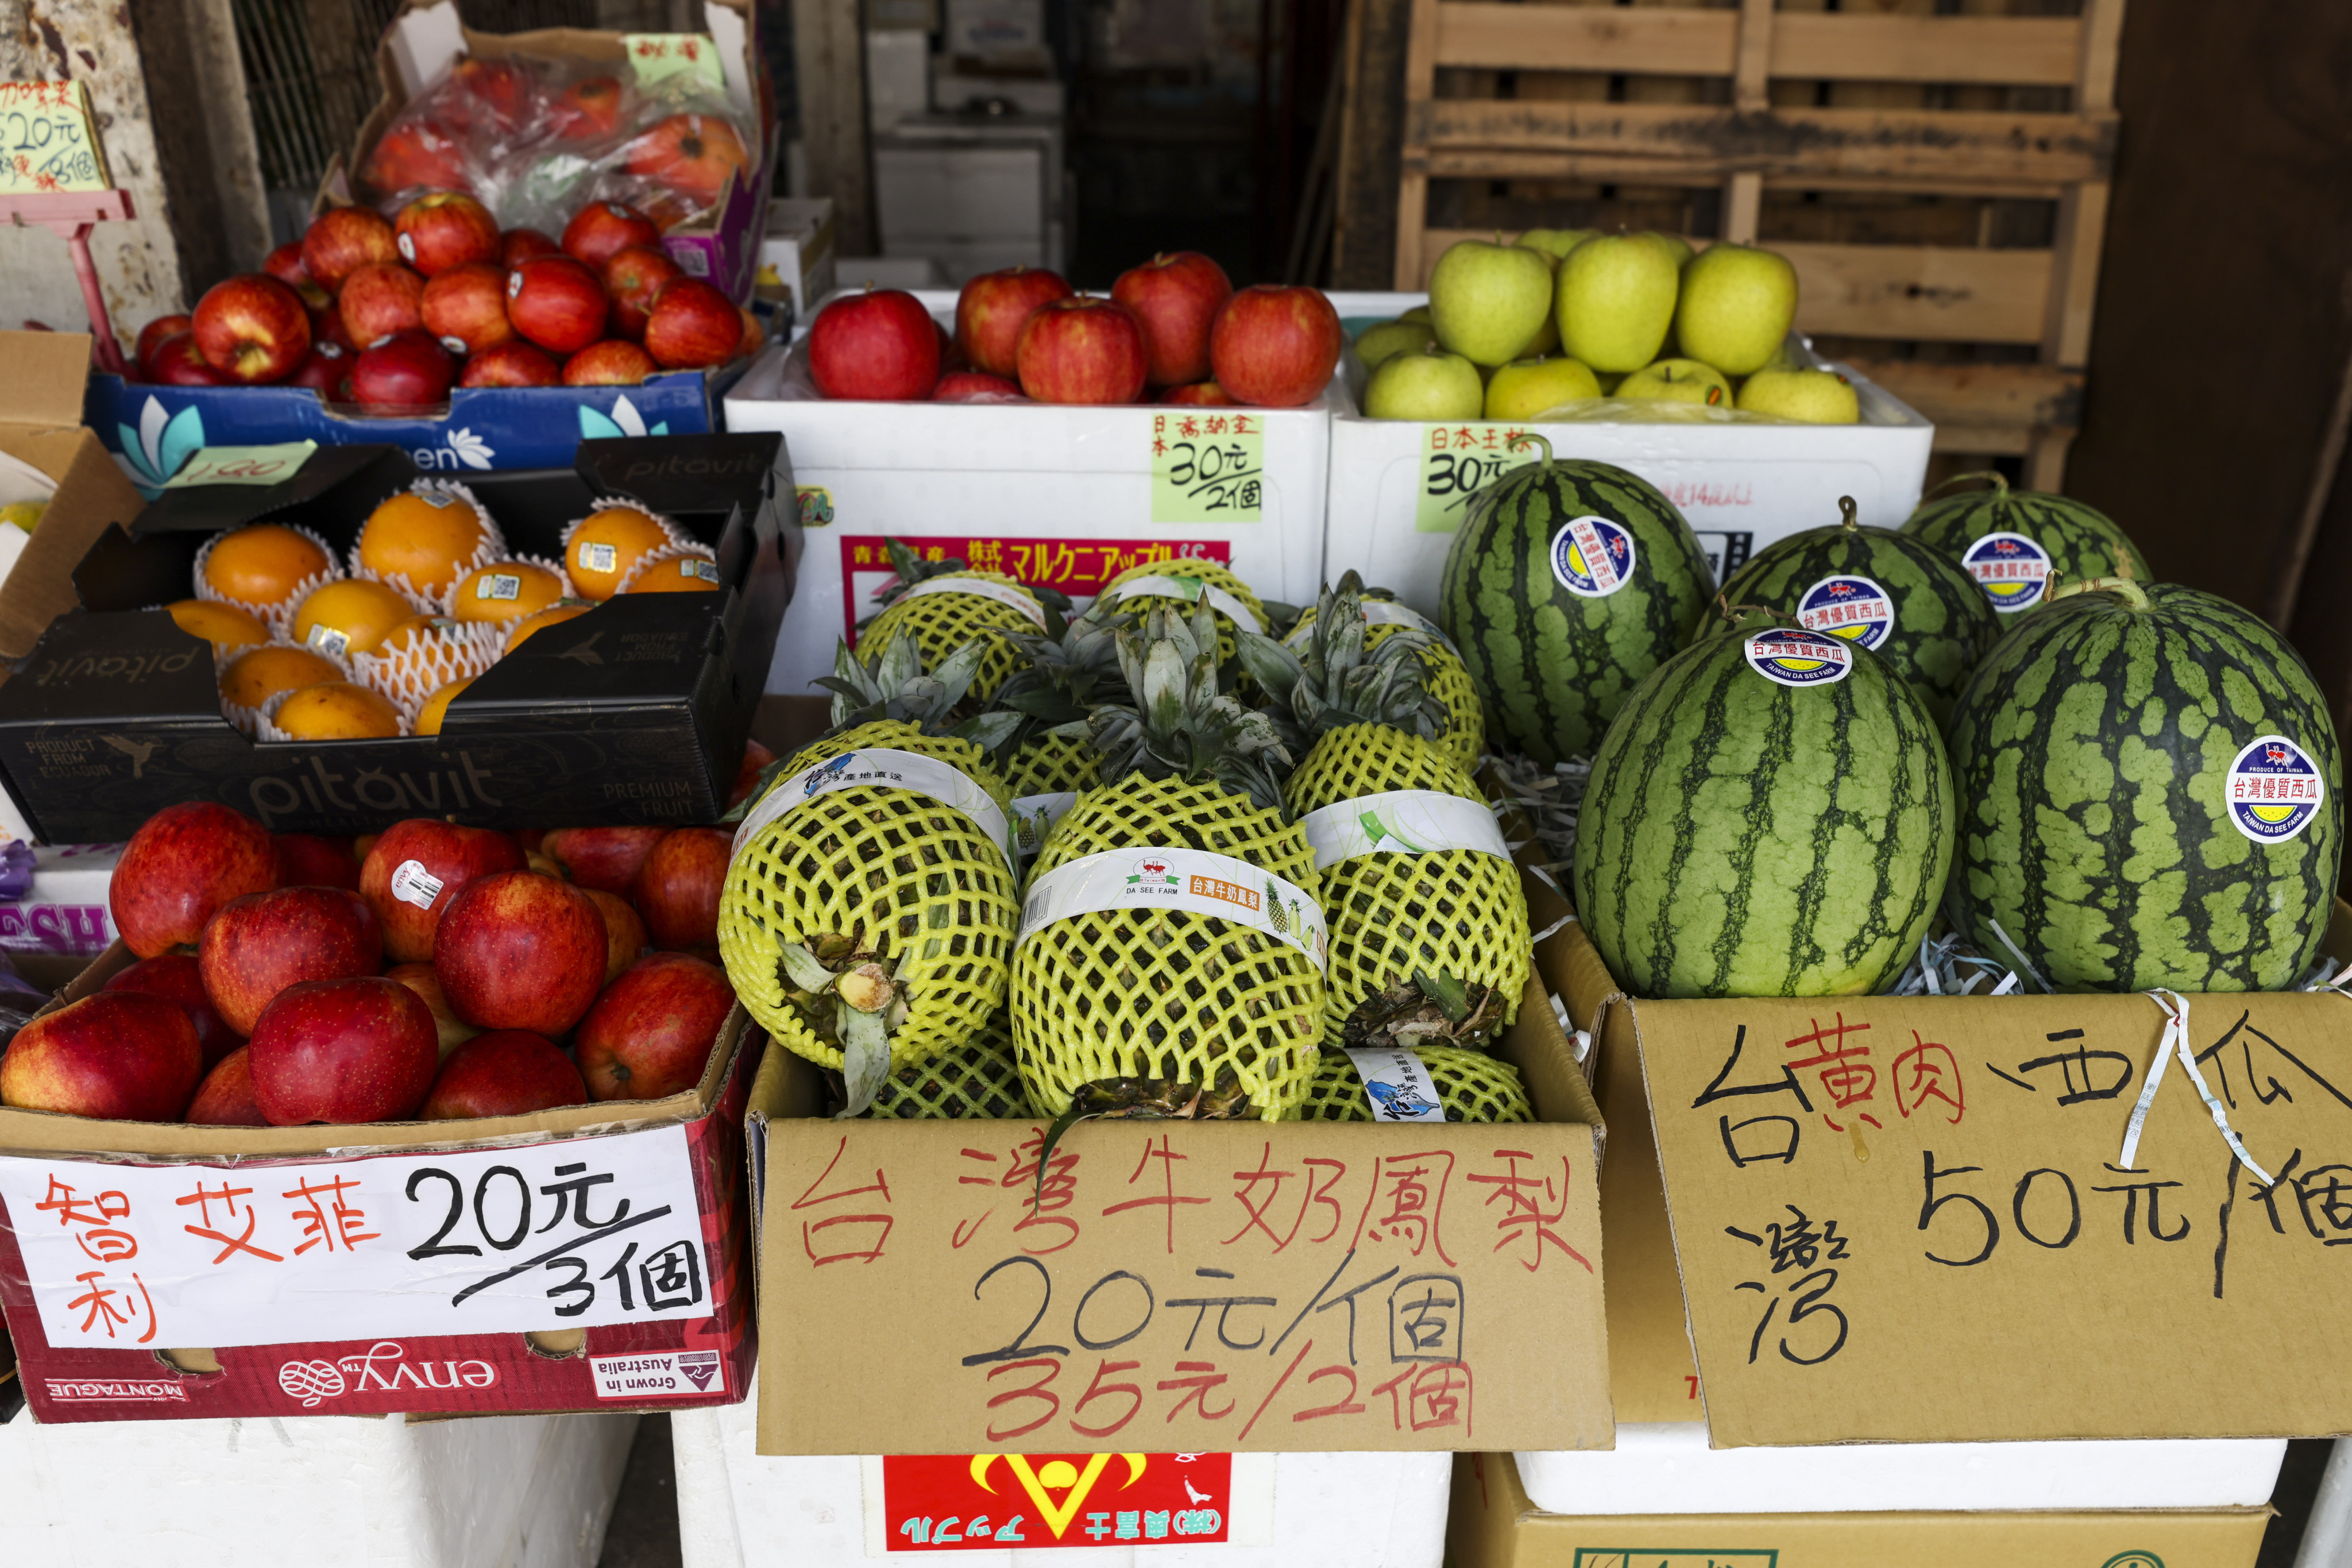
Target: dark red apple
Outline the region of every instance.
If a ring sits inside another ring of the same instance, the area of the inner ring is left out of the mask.
[[[731,174],[749,168],[750,157],[733,127],[725,120],[696,113],[672,115],[631,141],[626,151],[627,172],[667,185],[698,204],[716,201]]]
[[[331,299],[323,305],[310,304],[310,309],[314,348],[322,343],[331,343],[341,349],[346,356],[355,357],[359,350],[343,325],[340,310]]]
[[[275,835],[279,853],[281,882],[287,886],[320,886],[359,890],[360,860],[352,853],[350,838],[329,838],[314,835],[286,833]]]
[[[298,289],[316,286],[303,262],[301,241],[295,240],[273,248],[263,259],[262,270]]]
[[[443,1060],[417,1119],[435,1121],[521,1115],[558,1107],[587,1103],[588,1095],[581,1072],[564,1053],[543,1037],[524,1030],[501,1030],[478,1035],[455,1049]]]
[[[651,946],[645,924],[634,908],[621,896],[593,889],[583,889],[580,891],[594,904],[605,926],[609,942],[605,979],[607,984]]]
[[[444,1058],[460,1044],[482,1032],[458,1019],[449,1005],[436,975],[428,963],[396,964],[386,971],[386,976],[407,986],[425,1001],[436,1022],[439,1050]]]
[[[478,877],[521,869],[525,854],[509,834],[429,818],[415,818],[398,822],[377,837],[361,867],[358,886],[383,922],[386,954],[396,963],[429,962],[433,956],[436,929],[458,890]]]
[[[657,826],[599,826],[559,829],[546,833],[541,848],[560,863],[573,884],[626,897],[635,886],[638,872],[654,846],[672,830]]]
[[[525,227],[509,230],[503,235],[499,262],[504,270],[510,272],[532,257],[562,254],[562,248],[555,240],[539,230]]]
[[[648,315],[662,288],[684,275],[681,267],[665,252],[652,246],[632,246],[616,252],[602,265],[602,280],[612,300],[611,328],[619,336],[635,341],[643,339]]]
[[[658,247],[660,230],[644,213],[624,204],[601,201],[585,204],[567,224],[560,242],[563,253],[599,272],[621,250],[633,247]]]
[[[401,260],[395,233],[391,223],[366,207],[346,206],[331,209],[312,221],[300,241],[302,265],[312,281],[332,292],[340,289],[348,277],[362,266],[392,264]]]
[[[982,372],[965,371],[948,374],[940,378],[932,395],[932,401],[942,403],[977,403],[1027,400],[1017,384],[1003,377]]]
[[[249,1036],[264,1010],[280,991],[299,983],[377,973],[383,963],[382,927],[364,899],[344,889],[289,887],[231,900],[205,924],[197,955],[205,993],[229,1028]]]
[[[562,384],[568,386],[604,385],[636,385],[660,370],[650,355],[635,343],[610,338],[591,345],[566,360],[562,374]]]
[[[110,911],[121,940],[139,957],[154,958],[178,946],[196,944],[213,913],[234,899],[278,887],[279,879],[278,851],[269,833],[254,821],[222,805],[199,800],[168,806],[149,818],[131,837],[118,860],[110,886]]]
[[[1209,334],[1216,314],[1234,292],[1225,271],[1209,257],[1190,251],[1161,255],[1121,275],[1113,284],[1111,297],[1135,313],[1145,337],[1148,381],[1154,385],[1176,385],[1202,381],[1210,374]]]
[[[514,387],[555,385],[560,378],[560,365],[554,358],[534,345],[518,339],[488,349],[467,359],[458,384],[462,387]]]
[[[350,378],[354,400],[372,412],[398,413],[427,410],[446,401],[456,373],[456,362],[444,347],[422,329],[398,333],[360,353]]]
[[[194,319],[185,313],[174,313],[153,319],[142,329],[136,341],[133,356],[135,365],[144,378],[153,380],[152,362],[155,350],[169,338],[191,332]]]
[[[182,386],[215,386],[234,384],[229,377],[211,367],[197,348],[193,332],[183,332],[167,337],[156,345],[149,368],[149,380],[157,384]]]
[[[521,335],[551,353],[567,357],[602,338],[609,302],[591,268],[569,256],[530,258],[508,276],[509,317]]]
[[[463,145],[442,125],[418,120],[394,125],[381,137],[361,165],[362,183],[376,192],[387,195],[420,189],[469,190],[475,180]]]
[[[369,975],[310,981],[290,986],[273,1000],[257,1022],[247,1053],[255,1100],[272,1125],[342,1124],[407,1119],[421,1103],[437,1069],[439,1055],[432,1013],[414,991],[389,977]]]
[[[1042,305],[1023,326],[1016,352],[1018,376],[1023,391],[1036,401],[1072,405],[1115,405],[1137,402],[1145,388],[1147,370],[1142,331],[1133,313],[1113,300],[1097,297],[1079,296]]]
[[[463,264],[496,262],[501,253],[502,236],[496,219],[489,210],[469,195],[435,190],[408,202],[394,218],[395,240],[402,258],[428,279]]]
[[[452,69],[447,86],[450,95],[449,106],[455,124],[481,135],[522,129],[534,118],[544,99],[531,68],[520,59],[468,56],[460,58]]]
[[[355,363],[355,359],[334,342],[314,342],[304,361],[280,384],[310,388],[330,400],[338,400]]]
[[[133,963],[107,981],[104,990],[131,992],[157,996],[182,1007],[196,1029],[203,1068],[209,1069],[244,1044],[244,1039],[222,1016],[205,990],[198,960],[190,954],[168,953]]]
[[[240,1043],[236,1048],[210,1068],[187,1108],[184,1120],[191,1125],[259,1127],[270,1125],[255,1098],[251,1078],[249,1047]]]
[[[1162,402],[1170,405],[1224,406],[1240,406],[1236,400],[1231,396],[1215,382],[1212,380],[1170,388]]]
[[[758,785],[761,774],[775,760],[775,753],[762,743],[754,739],[749,740],[730,792],[730,807],[747,799]]]
[[[373,347],[403,331],[420,330],[425,326],[422,310],[425,279],[407,267],[396,264],[372,264],[356,268],[339,291],[335,304],[346,331],[363,349]]]
[[[308,353],[310,343],[310,315],[296,289],[266,273],[233,276],[207,290],[194,308],[193,331],[197,348],[208,364],[235,382],[250,385],[275,382],[292,373]]]
[[[902,290],[868,290],[835,300],[820,310],[810,329],[808,348],[810,371],[820,394],[830,399],[880,401],[928,400],[940,378],[941,334],[921,302]]]
[[[526,1029],[553,1038],[566,1034],[588,1009],[602,986],[610,942],[602,917],[581,891],[563,881],[530,871],[510,871],[478,878],[466,884],[443,913],[435,945],[434,970],[458,1017],[485,1029]]]
[[[740,352],[744,334],[739,308],[717,287],[697,279],[678,277],[660,289],[645,326],[644,349],[660,367],[672,370],[709,368],[731,363]]]
[[[959,295],[955,317],[955,343],[974,368],[1008,379],[1015,374],[1017,346],[1021,328],[1034,310],[1044,304],[1071,297],[1074,291],[1068,281],[1051,270],[1019,266],[977,276],[966,282]]]
[[[1242,405],[1290,408],[1310,402],[1322,393],[1337,366],[1346,339],[1338,314],[1321,289],[1262,284],[1238,290],[1218,314],[1211,332],[1211,360],[1215,382]]]
[[[32,1020],[15,1035],[0,1062],[0,1105],[104,1120],[164,1121],[179,1120],[204,1074],[195,1027],[184,1009],[160,997],[133,993],[104,991]]]
[[[558,134],[565,140],[593,140],[614,132],[618,127],[624,99],[622,84],[613,77],[602,76],[574,83],[558,97],[552,113]]]
[[[714,1045],[735,1001],[727,975],[714,964],[683,953],[664,952],[641,959],[608,985],[581,1023],[573,1047],[591,1095],[598,1100],[661,1099],[693,1088],[701,1079]]]
[[[425,282],[421,296],[421,325],[454,354],[478,353],[518,337],[507,313],[506,275],[499,267],[484,260],[452,267]]]
[[[639,868],[631,898],[657,949],[701,952],[716,948],[718,913],[727,868],[731,854],[731,835],[714,828],[688,827],[671,830],[655,844]]]

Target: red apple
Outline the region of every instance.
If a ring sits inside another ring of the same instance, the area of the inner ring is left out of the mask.
[[[242,1037],[226,1022],[205,991],[198,960],[190,954],[168,953],[131,964],[109,980],[103,989],[149,994],[173,1003],[187,1014],[196,1030],[203,1068],[209,1069],[245,1042]]]
[[[398,822],[377,837],[360,869],[358,887],[383,921],[385,951],[391,959],[402,963],[430,961],[438,922],[459,890],[476,878],[522,868],[525,853],[509,834],[428,818],[414,818]]]
[[[361,183],[376,192],[387,195],[423,189],[462,191],[472,188],[475,177],[464,146],[441,126],[420,119],[392,126],[379,140],[361,165]]]
[[[741,351],[743,332],[739,309],[719,288],[695,278],[677,278],[660,289],[645,326],[644,345],[654,361],[664,369],[703,369],[730,363]]]
[[[422,1101],[438,1068],[439,1055],[432,1013],[413,990],[387,977],[369,975],[309,981],[290,986],[273,1000],[257,1023],[247,1053],[255,1100],[272,1125],[346,1124],[410,1118]]]
[[[429,963],[398,963],[386,971],[386,976],[406,985],[425,1002],[435,1018],[440,1055],[445,1058],[455,1047],[482,1032],[457,1018]]]
[[[426,282],[421,295],[421,325],[454,354],[478,353],[515,339],[517,335],[507,313],[506,275],[494,264],[477,260],[445,270]]]
[[[558,255],[563,253],[557,242],[541,231],[526,227],[509,230],[503,235],[499,261],[504,270],[510,272],[526,260],[537,256]]]
[[[1154,385],[1174,385],[1202,381],[1210,374],[1209,338],[1213,319],[1234,291],[1228,277],[1214,260],[1195,251],[1162,255],[1121,275],[1113,285],[1110,297],[1134,312],[1144,332],[1148,381]]]
[[[326,304],[309,304],[314,348],[322,343],[330,343],[341,349],[346,356],[354,357],[360,351],[343,326],[340,310],[331,299]]]
[[[602,281],[612,300],[611,328],[618,336],[641,342],[654,301],[665,286],[684,275],[682,268],[664,251],[652,246],[634,245],[617,251],[602,265]]]
[[[501,233],[494,215],[472,195],[435,190],[408,202],[394,217],[395,241],[402,258],[427,279],[468,263],[497,261],[501,253]]]
[[[1211,358],[1215,382],[1242,405],[1279,407],[1299,406],[1317,398],[1329,383],[1346,339],[1337,312],[1319,289],[1260,284],[1237,291],[1217,315],[1211,335]]]
[[[636,385],[660,369],[638,344],[613,338],[591,345],[565,361],[562,374],[562,384],[568,386],[602,385]]]
[[[598,889],[583,889],[581,892],[595,905],[606,929],[609,945],[604,980],[608,984],[652,946],[643,921],[634,908],[622,897]]]
[[[735,1001],[725,973],[712,963],[681,953],[656,953],[640,960],[608,985],[582,1022],[573,1045],[582,1073],[594,1100],[652,1100],[690,1089],[700,1081],[714,1045]]]
[[[262,270],[298,289],[316,286],[303,262],[301,241],[295,240],[273,248],[263,259]]]
[[[314,342],[302,363],[279,384],[304,387],[318,391],[328,400],[339,400],[355,363],[354,358],[333,342]]]
[[[593,140],[614,132],[618,127],[624,99],[622,84],[615,79],[608,76],[588,79],[572,85],[558,98],[552,110],[558,134],[567,141]]]
[[[236,276],[214,286],[200,300],[194,313],[193,333],[198,350],[212,367],[239,384],[255,384],[274,382],[293,372],[308,353],[310,344],[310,318],[301,298],[291,287],[268,275],[257,273]]]
[[[743,336],[738,351],[739,355],[749,356],[757,354],[768,345],[769,338],[766,328],[758,316],[749,307],[738,306],[743,325]]]
[[[819,392],[827,398],[849,400],[914,401],[929,399],[940,377],[940,333],[922,304],[911,293],[870,289],[836,300],[821,309],[811,326],[808,347],[810,370]]]
[[[270,1125],[255,1098],[251,1078],[249,1047],[242,1044],[210,1068],[187,1108],[184,1120],[191,1125],[259,1127]]]
[[[393,413],[425,411],[446,401],[457,369],[453,358],[438,342],[421,329],[400,333],[360,353],[351,376],[352,398],[371,412]]]
[[[671,830],[655,844],[639,868],[631,897],[657,948],[676,951],[703,951],[716,948],[719,905],[731,851],[731,835],[715,828],[689,827]]]
[[[467,388],[547,386],[558,384],[560,371],[559,362],[536,346],[519,339],[486,350],[467,359],[458,384]]]
[[[286,886],[322,886],[358,890],[360,887],[360,861],[352,852],[350,839],[288,833],[275,835],[279,855],[281,881]]]
[[[940,403],[1029,402],[1016,384],[1003,377],[981,372],[964,371],[942,375],[930,400]]]
[[[198,351],[193,332],[183,332],[163,339],[154,349],[149,379],[156,384],[184,386],[215,386],[234,384],[229,377],[212,368]]]
[[[278,993],[295,984],[378,973],[383,961],[382,929],[371,906],[355,892],[331,888],[293,887],[243,896],[224,905],[205,925],[197,956],[205,992],[225,1022],[239,1034],[250,1035],[264,1010]]]
[[[1162,401],[1169,405],[1236,406],[1241,405],[1214,381],[1211,380],[1171,388]]]
[[[340,289],[346,279],[362,266],[396,263],[401,258],[393,225],[366,207],[348,206],[331,209],[312,221],[300,242],[302,263],[311,280],[331,292]]]
[[[156,318],[142,328],[137,339],[133,355],[134,363],[143,378],[154,381],[153,367],[155,350],[170,337],[189,333],[193,327],[193,318],[183,312]]]
[[[163,998],[138,994],[104,991],[30,1021],[15,1035],[0,1062],[0,1105],[104,1120],[163,1121],[179,1120],[203,1074],[195,1026],[183,1009]]]
[[[552,353],[566,357],[603,337],[608,300],[594,273],[579,260],[566,256],[530,258],[509,275],[507,285],[509,318],[525,338]]]
[[[1022,327],[1016,354],[1019,380],[1024,393],[1040,402],[1077,405],[1129,404],[1139,400],[1146,384],[1147,368],[1142,330],[1132,313],[1110,299],[1079,296],[1042,305]]]
[[[625,204],[599,201],[584,205],[567,224],[561,239],[562,251],[592,269],[600,270],[620,251],[632,247],[658,247],[660,231],[645,214]]]
[[[196,943],[212,915],[229,900],[278,886],[279,869],[277,847],[266,828],[225,805],[199,801],[166,806],[144,822],[124,847],[110,885],[110,911],[123,942],[141,958],[154,958],[178,946]]]
[[[336,306],[347,333],[363,349],[376,346],[399,332],[420,330],[425,326],[422,310],[425,279],[407,267],[396,264],[369,264],[354,270],[337,295]]]
[[[730,803],[730,807],[746,800],[758,786],[761,776],[775,760],[775,753],[755,739],[747,741],[746,749],[731,788]]]
[[[587,1103],[588,1095],[581,1072],[564,1053],[543,1037],[524,1030],[500,1030],[479,1035],[455,1049],[443,1060],[417,1119],[435,1121],[521,1115],[559,1107]]]
[[[610,942],[602,917],[579,889],[527,869],[484,876],[467,883],[445,910],[436,936],[433,963],[451,1005],[460,1018],[485,1029],[527,1029],[553,1038],[566,1034],[593,1004],[603,983]]]
[[[635,885],[637,873],[655,845],[671,830],[656,826],[599,826],[552,830],[545,835],[541,848],[562,865],[570,879],[578,886],[626,897]]]
[[[626,152],[627,172],[663,184],[702,205],[717,200],[730,175],[748,167],[750,160],[741,139],[727,121],[697,113],[673,115],[630,141]]]
[[[1071,284],[1051,270],[1019,266],[974,277],[964,284],[956,304],[954,341],[974,368],[1008,379],[1015,374],[1017,345],[1021,328],[1037,307],[1073,296]]]
[[[456,125],[480,134],[521,129],[537,114],[543,95],[530,70],[520,59],[462,57],[453,68],[448,80],[449,108]]]

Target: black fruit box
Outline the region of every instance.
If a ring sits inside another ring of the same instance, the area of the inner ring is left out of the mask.
[[[194,558],[207,538],[264,519],[308,526],[343,557],[371,510],[422,475],[400,449],[382,445],[320,448],[290,480],[267,488],[216,486],[167,492],[131,525],[102,535],[74,573],[81,607],[57,619],[0,689],[0,774],[42,842],[65,843],[126,839],[155,810],[184,800],[217,799],[281,832],[363,834],[419,815],[501,827],[712,822],[726,806],[795,579],[800,539],[789,461],[777,434],[598,439],[579,443],[573,469],[487,472],[464,477],[517,553],[560,559],[562,531],[599,499],[627,499],[667,518],[716,552],[720,593],[623,595],[535,637],[496,664],[451,705],[438,736],[320,742],[257,742],[222,717],[209,645],[180,630],[161,605],[190,595]]]

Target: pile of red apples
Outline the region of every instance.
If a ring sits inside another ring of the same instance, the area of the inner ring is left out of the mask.
[[[1162,255],[1119,276],[1108,297],[1081,294],[1052,270],[1018,267],[974,277],[960,291],[951,337],[911,293],[870,289],[828,302],[812,323],[808,351],[811,377],[824,397],[852,400],[1124,405],[1153,400],[1173,405],[1294,407],[1320,396],[1336,369],[1345,337],[1337,312],[1319,289],[1259,284],[1235,291],[1215,260],[1194,252]]]

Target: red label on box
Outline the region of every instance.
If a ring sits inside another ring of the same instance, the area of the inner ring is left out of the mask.
[[[898,1552],[937,1550],[1213,1544],[1230,1539],[1232,1455],[1218,1454],[1128,1454],[889,1456],[883,1458],[883,1508],[887,1550]]]
[[[1192,539],[1058,539],[927,535],[901,540],[926,561],[961,560],[967,569],[1000,572],[1024,584],[1054,588],[1075,598],[1091,597],[1110,579],[1138,565],[1199,560],[1231,564],[1230,542]],[[844,536],[840,541],[845,637],[854,642],[856,624],[879,613],[871,595],[894,579],[885,534]]]

